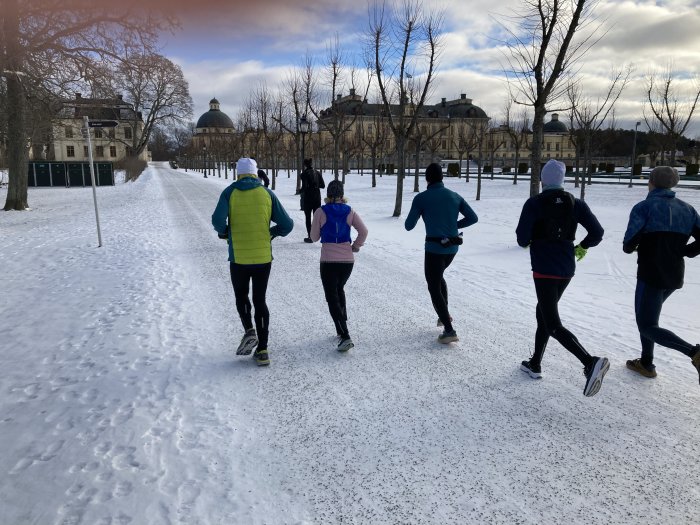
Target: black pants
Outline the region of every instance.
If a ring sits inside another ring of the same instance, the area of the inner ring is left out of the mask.
[[[249,287],[252,280],[252,300],[255,311],[254,316],[256,330],[259,343],[257,348],[266,349],[268,342],[268,335],[269,313],[266,303],[266,291],[271,269],[271,263],[256,265],[245,265],[230,263],[231,282],[233,286],[236,302],[236,306],[245,331],[252,328],[253,324],[251,317],[251,303],[249,299]]]
[[[335,325],[337,334],[344,338],[349,337],[349,332],[347,326],[347,316],[346,299],[344,291],[344,287],[348,280],[353,270],[353,263],[330,262],[320,262],[320,275],[326,299],[331,317]]]
[[[310,237],[310,233],[313,215],[320,206],[319,204],[318,206],[304,207],[305,221],[306,228],[307,232],[307,237]]]
[[[565,348],[581,361],[584,366],[589,366],[593,361],[592,357],[583,347],[575,336],[562,325],[558,311],[558,303],[571,279],[558,279],[534,278],[535,289],[538,301],[536,309],[537,328],[535,338],[535,347],[532,362],[540,365],[549,337],[553,337]]]
[[[452,331],[453,329],[448,308],[448,295],[447,284],[443,277],[444,272],[453,260],[456,254],[437,254],[425,251],[424,268],[425,277],[433,306],[446,331]]]
[[[683,340],[669,330],[661,328],[658,324],[663,304],[668,297],[676,290],[672,289],[661,289],[650,286],[638,279],[635,294],[635,317],[640,334],[642,349],[641,362],[648,367],[653,364],[654,350],[654,344],[657,343],[663,346],[677,350],[692,358],[696,351],[695,346]]]

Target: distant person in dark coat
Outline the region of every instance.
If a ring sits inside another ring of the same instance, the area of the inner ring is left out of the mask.
[[[583,258],[588,248],[598,245],[603,237],[604,230],[585,202],[576,198],[563,189],[566,167],[563,163],[552,159],[543,166],[541,173],[542,193],[527,200],[524,204],[516,231],[518,245],[529,248],[534,282],[537,299],[536,316],[537,324],[534,353],[530,360],[522,362],[521,369],[537,380],[542,377],[541,362],[549,338],[553,337],[583,364],[586,381],[583,394],[588,397],[595,395],[600,389],[604,376],[610,367],[608,359],[590,355],[575,336],[561,324],[558,309],[558,303],[575,273],[576,261]],[[587,235],[578,245],[573,246],[578,223],[586,229]]]
[[[683,286],[685,264],[684,257],[696,257],[700,252],[700,217],[694,208],[675,196],[675,192],[671,190],[680,180],[675,168],[660,165],[651,171],[648,184],[649,192],[646,199],[636,204],[631,211],[628,225],[623,242],[623,250],[627,253],[637,252],[638,266],[635,299],[635,316],[641,339],[641,358],[627,361],[627,367],[645,377],[652,378],[657,375],[653,360],[655,343],[677,350],[690,358],[700,377],[700,344],[692,344],[675,335],[672,331],[659,327],[659,319],[664,301],[676,290]],[[688,241],[691,236],[695,239],[690,245]]]
[[[270,182],[268,177],[265,171],[261,169],[258,169],[257,174],[258,177],[266,188],[269,187]]]
[[[303,242],[309,243],[313,242],[310,236],[312,217],[315,212],[321,205],[321,194],[320,189],[326,187],[321,172],[312,167],[312,159],[308,158],[303,160],[304,169],[301,175],[301,187],[300,191],[301,197],[301,206],[304,212],[307,235]]]

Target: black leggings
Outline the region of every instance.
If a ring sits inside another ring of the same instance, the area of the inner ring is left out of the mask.
[[[312,207],[310,208],[304,207],[305,221],[306,228],[307,232],[307,237],[309,237],[311,228],[312,220],[313,215],[315,212],[320,206],[315,206],[317,207]]]
[[[565,348],[581,361],[584,366],[589,366],[592,362],[592,357],[584,348],[575,336],[562,325],[558,311],[558,303],[571,279],[534,278],[535,289],[538,301],[536,309],[537,327],[535,338],[535,347],[532,362],[540,365],[549,337],[553,337]]]
[[[635,316],[640,335],[642,348],[641,363],[648,367],[653,364],[654,352],[654,344],[657,343],[663,346],[677,350],[692,358],[696,351],[694,346],[675,335],[672,331],[662,328],[658,325],[663,303],[675,290],[671,289],[659,289],[648,285],[642,281],[638,279],[635,294]]]
[[[456,254],[437,254],[425,251],[424,268],[425,277],[433,306],[446,331],[452,331],[453,329],[448,308],[448,294],[447,285],[443,277],[444,272],[453,260]]]
[[[335,325],[337,334],[344,338],[350,337],[347,325],[347,312],[344,288],[353,270],[353,263],[331,262],[320,262],[320,275],[326,299],[331,317]]]
[[[265,301],[267,286],[271,269],[271,263],[255,265],[245,265],[230,263],[231,280],[235,295],[237,309],[245,331],[253,327],[251,316],[251,303],[248,296],[250,283],[252,280],[252,300],[255,311],[254,317],[258,340],[258,348],[267,349],[268,337],[269,312]]]

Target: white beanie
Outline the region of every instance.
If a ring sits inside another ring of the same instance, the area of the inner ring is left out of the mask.
[[[239,159],[236,164],[236,169],[238,175],[246,174],[257,175],[257,162],[253,159],[244,157]]]
[[[551,159],[541,168],[541,181],[543,186],[562,186],[564,182],[566,168],[565,164],[557,160]]]

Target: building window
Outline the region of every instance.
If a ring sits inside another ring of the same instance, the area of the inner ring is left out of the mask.
[[[65,137],[68,138],[73,138],[73,128],[70,126],[65,126]]]
[[[66,153],[67,157],[75,157],[75,150],[74,146],[70,145],[66,147],[68,148],[67,149]]]
[[[83,146],[83,154],[84,158],[88,158],[89,157],[89,153],[88,148],[87,146]]]
[[[94,134],[94,138],[98,139],[103,137],[102,130],[100,129],[95,129]]]
[[[114,157],[113,158],[117,156],[116,146],[110,146],[110,157]]]
[[[96,156],[99,157],[104,157],[104,146],[96,146]]]
[[[546,145],[546,151],[550,151],[551,147],[551,143],[547,142]]]
[[[132,139],[132,129],[130,126],[126,126],[124,129],[124,138],[127,139]]]
[[[115,137],[115,132],[114,128],[112,128],[108,130],[108,136],[110,139],[114,139]]]
[[[560,144],[558,143],[556,143],[555,146],[555,150],[558,151],[559,151],[560,147],[559,148]]]

